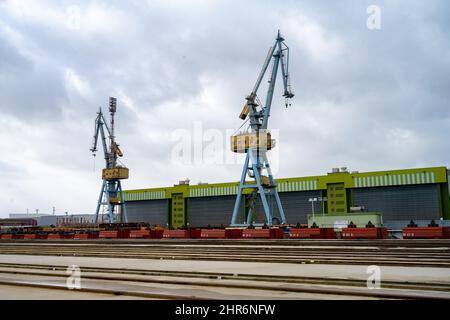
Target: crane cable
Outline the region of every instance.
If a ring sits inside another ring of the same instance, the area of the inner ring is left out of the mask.
[[[249,121],[249,118],[247,118],[239,128],[234,132],[232,136],[235,136],[237,132],[239,132],[244,125]]]
[[[122,161],[119,160],[121,159],[116,159],[116,160],[122,167],[126,167],[125,166]]]

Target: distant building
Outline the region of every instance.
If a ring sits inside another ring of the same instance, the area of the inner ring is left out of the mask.
[[[327,175],[277,179],[277,185],[287,222],[291,224],[307,224],[307,215],[312,213],[313,208],[316,215],[339,214],[349,213],[358,215],[358,211],[379,212],[383,214],[384,225],[395,228],[405,226],[412,219],[421,226],[428,225],[432,219],[441,224],[450,223],[450,199],[449,195],[450,171],[443,167],[429,167],[412,169],[363,172],[350,171],[346,168],[334,168]],[[170,187],[129,190],[124,192],[129,222],[144,222],[177,228],[183,226],[197,227],[218,226],[226,226],[230,224],[239,182],[191,185],[186,182]],[[240,221],[245,222],[249,195],[243,194],[244,204],[240,211]],[[259,199],[256,205],[256,221],[264,219],[262,206]],[[275,209],[274,216],[277,217],[278,213]]]
[[[72,214],[62,215],[40,214],[34,214],[36,213],[29,214],[13,213],[9,215],[9,219],[35,219],[38,226],[51,226],[51,225],[59,227],[63,226],[82,225],[86,225],[95,223],[95,215],[91,214]],[[99,220],[100,224],[102,222],[100,216]]]

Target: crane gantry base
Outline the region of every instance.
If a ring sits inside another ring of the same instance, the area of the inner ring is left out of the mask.
[[[95,217],[95,223],[98,224],[99,215],[101,206],[103,205],[107,206],[108,223],[120,222],[115,220],[115,207],[118,206],[121,208],[121,212],[123,221],[119,221],[124,223],[128,223],[127,211],[126,209],[123,192],[120,180],[103,180],[103,182],[98,200],[96,212]]]
[[[234,227],[243,226],[245,227],[258,225],[253,220],[255,217],[255,203],[258,197],[260,198],[262,203],[266,220],[265,225],[270,226],[274,225],[274,220],[278,218],[280,220],[278,224],[285,224],[286,220],[280,199],[267,157],[266,151],[251,148],[248,150],[242,173],[232,217],[231,226]],[[253,189],[252,198],[248,207],[247,215],[243,217],[244,223],[238,223],[237,221],[241,205],[242,197],[244,189]],[[247,183],[245,180],[248,174],[254,178],[254,183]],[[275,217],[272,207],[272,204],[275,204],[280,218]],[[264,168],[268,172],[268,177],[261,175],[261,168]]]

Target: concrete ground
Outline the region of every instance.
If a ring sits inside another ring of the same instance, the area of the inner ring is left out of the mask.
[[[62,295],[61,291],[41,288],[36,288],[12,286],[0,285],[0,300],[93,300],[137,300],[142,298],[129,296],[116,296],[108,294],[102,294],[81,292],[66,290]]]
[[[87,267],[135,269],[150,270],[205,272],[216,272],[236,274],[249,274],[294,276],[301,277],[310,277],[368,280],[367,265],[337,265],[319,264],[255,263],[224,261],[199,261],[177,260],[131,259],[124,259],[89,257],[64,257],[21,255],[0,255],[0,263],[10,263],[66,266],[77,265],[81,268]],[[450,283],[450,269],[430,267],[411,267],[381,266],[381,281],[415,281],[434,283]]]

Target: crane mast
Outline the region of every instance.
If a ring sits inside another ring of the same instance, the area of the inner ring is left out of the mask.
[[[98,112],[95,120],[94,139],[92,148],[90,149],[94,156],[96,155],[98,142],[100,139],[103,149],[106,166],[102,171],[102,185],[97,205],[95,223],[98,223],[99,214],[102,206],[105,206],[107,210],[108,222],[114,223],[118,214],[115,209],[120,208],[121,222],[128,223],[127,213],[121,184],[121,180],[129,178],[129,169],[125,167],[118,165],[118,157],[122,157],[123,154],[115,140],[114,130],[115,128],[114,117],[117,110],[117,99],[112,97],[109,100],[110,123],[109,127],[101,108]],[[106,137],[105,130],[108,135],[109,145]]]
[[[246,158],[242,172],[232,217],[231,226],[256,226],[256,204],[259,196],[265,216],[264,224],[268,226],[275,224],[286,224],[286,219],[278,193],[276,183],[273,177],[268,159],[267,152],[273,148],[275,144],[268,129],[268,125],[278,70],[281,64],[281,69],[284,91],[283,95],[286,100],[286,108],[289,104],[287,100],[294,97],[290,87],[289,64],[289,47],[285,44],[284,39],[278,30],[276,42],[269,50],[256,82],[239,116],[243,120],[249,120],[249,128],[245,131],[231,137],[231,147],[233,152],[246,153]],[[268,69],[271,61],[273,61],[265,104],[261,105],[258,100],[257,92]],[[240,215],[242,197],[245,192],[243,222],[237,222]],[[278,216],[273,212],[273,205],[277,206]],[[251,178],[250,182],[246,182],[246,177]],[[250,193],[243,190],[250,189]]]

